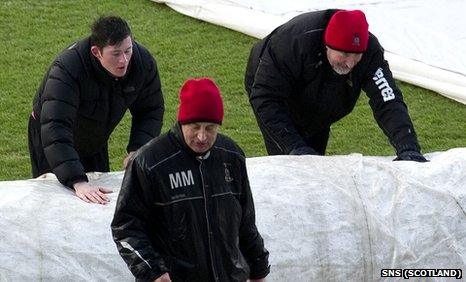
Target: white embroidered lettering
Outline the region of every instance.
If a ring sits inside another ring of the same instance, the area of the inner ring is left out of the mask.
[[[169,174],[169,178],[171,187],[171,189],[179,188],[180,187],[194,185],[194,180],[193,175],[191,169],[187,171],[177,172]]]
[[[379,68],[375,73],[373,79],[374,80],[376,85],[381,92],[382,97],[385,103],[386,102],[394,99],[395,97],[393,90],[390,86],[383,73],[382,68]]]
[[[185,186],[194,185],[194,181],[193,176],[191,170],[189,170],[186,172],[182,171],[181,173],[183,181],[183,185]]]

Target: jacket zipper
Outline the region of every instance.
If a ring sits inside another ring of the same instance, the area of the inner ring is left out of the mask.
[[[202,167],[203,163],[201,158],[198,158],[199,162],[200,162],[199,169],[201,177],[202,186],[204,199],[204,204],[205,216],[207,225],[208,237],[208,243],[211,265],[213,273],[214,279],[216,281],[218,281],[218,277],[215,268],[214,264],[214,260],[211,241],[212,241],[211,234],[210,224],[208,215],[207,204],[207,196],[205,188],[204,177],[204,176],[202,172]]]

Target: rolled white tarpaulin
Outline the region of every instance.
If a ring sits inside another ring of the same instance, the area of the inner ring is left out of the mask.
[[[342,156],[278,156],[247,159],[247,166],[256,209],[256,221],[270,254],[271,272],[266,281],[380,281],[381,269],[432,268],[466,269],[466,148],[458,148],[443,152],[427,154],[428,163],[405,162],[391,162],[392,157],[368,157],[357,154]],[[92,183],[114,188],[114,193],[110,194],[111,202],[107,205],[88,204],[80,200],[69,190],[60,185],[52,173],[40,179],[0,182],[0,281],[135,281],[118,253],[112,238],[110,227],[123,172],[89,174]]]

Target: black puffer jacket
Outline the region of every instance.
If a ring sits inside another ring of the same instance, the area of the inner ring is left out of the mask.
[[[172,281],[244,281],[250,278],[263,278],[269,273],[268,252],[264,247],[263,240],[256,227],[253,201],[248,180],[243,152],[232,140],[220,133],[213,147],[204,157],[197,156],[185,145],[179,125],[175,125],[169,132],[155,139],[139,150],[131,165],[126,171],[112,224],[113,236],[121,255],[137,279],[151,281],[166,272],[170,274]]]
[[[416,135],[400,90],[396,86],[387,62],[384,58],[384,51],[375,36],[370,34],[367,51],[363,55],[361,60],[349,75],[337,75],[331,67],[327,59],[323,38],[324,31],[331,17],[337,9],[306,13],[298,16],[276,29],[252,48],[246,72],[245,84],[253,109],[267,131],[285,155],[295,148],[305,146],[302,136],[311,136],[315,133],[327,128],[333,123],[350,113],[353,109],[362,89],[365,91],[377,122],[398,152],[409,149],[420,151]]]
[[[48,71],[34,99],[33,108],[35,119],[41,121],[34,126],[40,126],[42,148],[50,167],[61,183],[71,187],[73,183],[87,180],[83,166],[80,162],[80,157],[91,156],[106,146],[110,135],[125,113],[128,107],[132,115],[132,127],[127,151],[134,151],[156,136],[160,134],[164,109],[164,104],[159,75],[155,61],[146,48],[135,42],[133,44],[133,52],[128,71],[126,76],[118,79],[110,75],[90,52],[90,41],[88,37],[72,45],[61,53],[56,59]]]

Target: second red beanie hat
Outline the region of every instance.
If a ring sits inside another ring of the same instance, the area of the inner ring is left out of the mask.
[[[367,50],[369,33],[368,30],[368,24],[365,16],[363,12],[359,10],[341,10],[332,15],[325,31],[324,40],[326,45],[333,49],[350,53],[361,53]]]

